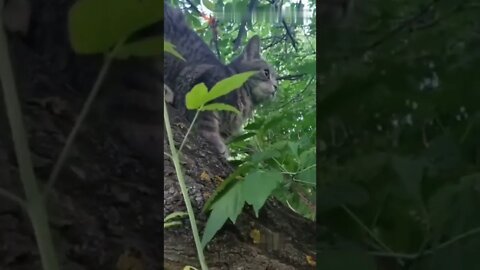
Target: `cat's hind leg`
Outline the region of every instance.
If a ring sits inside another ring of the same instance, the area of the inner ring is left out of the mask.
[[[197,129],[200,135],[204,137],[208,142],[212,144],[219,154],[223,155],[227,159],[230,155],[228,149],[224,142],[224,140],[220,134],[219,121],[216,113],[212,112],[204,112],[198,119],[198,124]]]

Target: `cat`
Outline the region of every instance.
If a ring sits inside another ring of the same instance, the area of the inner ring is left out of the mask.
[[[164,73],[164,83],[171,88],[170,98],[173,94],[172,103],[178,106],[184,106],[185,94],[191,90],[197,83],[204,83],[209,89],[219,81],[239,73],[249,71],[257,71],[243,86],[227,95],[221,97],[214,101],[232,105],[240,111],[240,115],[227,111],[206,111],[199,114],[196,126],[198,132],[212,144],[220,154],[228,158],[229,152],[225,142],[239,131],[244,122],[252,116],[255,107],[260,104],[273,99],[277,93],[278,87],[276,71],[261,57],[260,38],[254,35],[248,42],[242,53],[230,63],[226,65],[221,62],[199,35],[192,30],[187,24],[181,10],[175,9],[165,2],[164,7],[164,39],[172,43],[185,61],[166,53],[164,57],[163,69]],[[194,112],[188,111],[187,115],[191,121]]]

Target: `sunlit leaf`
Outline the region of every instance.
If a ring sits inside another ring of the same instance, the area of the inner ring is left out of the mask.
[[[196,109],[198,109],[208,101],[208,90],[207,86],[203,83],[202,83],[195,85],[191,91],[186,94],[186,107],[191,110]]]
[[[219,97],[227,94],[241,87],[252,75],[256,73],[257,72],[250,71],[249,72],[245,72],[237,74],[234,75],[230,77],[220,81],[213,86],[209,93],[209,100],[212,100]]]
[[[228,104],[218,103],[213,103],[204,106],[199,110],[204,111],[229,111],[233,112],[237,114],[241,114],[239,110],[232,106]]]
[[[163,47],[164,45],[164,51],[173,55],[180,59],[184,60],[185,62],[185,59],[181,56],[179,52],[177,52],[174,45],[167,41],[164,41]]]

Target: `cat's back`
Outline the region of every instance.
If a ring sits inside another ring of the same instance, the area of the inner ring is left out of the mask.
[[[223,65],[198,34],[193,31],[188,25],[182,12],[178,9],[172,7],[168,4],[164,3],[164,10],[165,17],[164,22],[164,35],[165,39],[175,45],[176,50],[185,58],[187,63],[199,63],[208,64]]]

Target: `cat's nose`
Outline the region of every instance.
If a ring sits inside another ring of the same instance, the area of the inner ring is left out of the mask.
[[[277,92],[278,88],[278,86],[277,85],[273,85],[274,88],[274,92]]]

